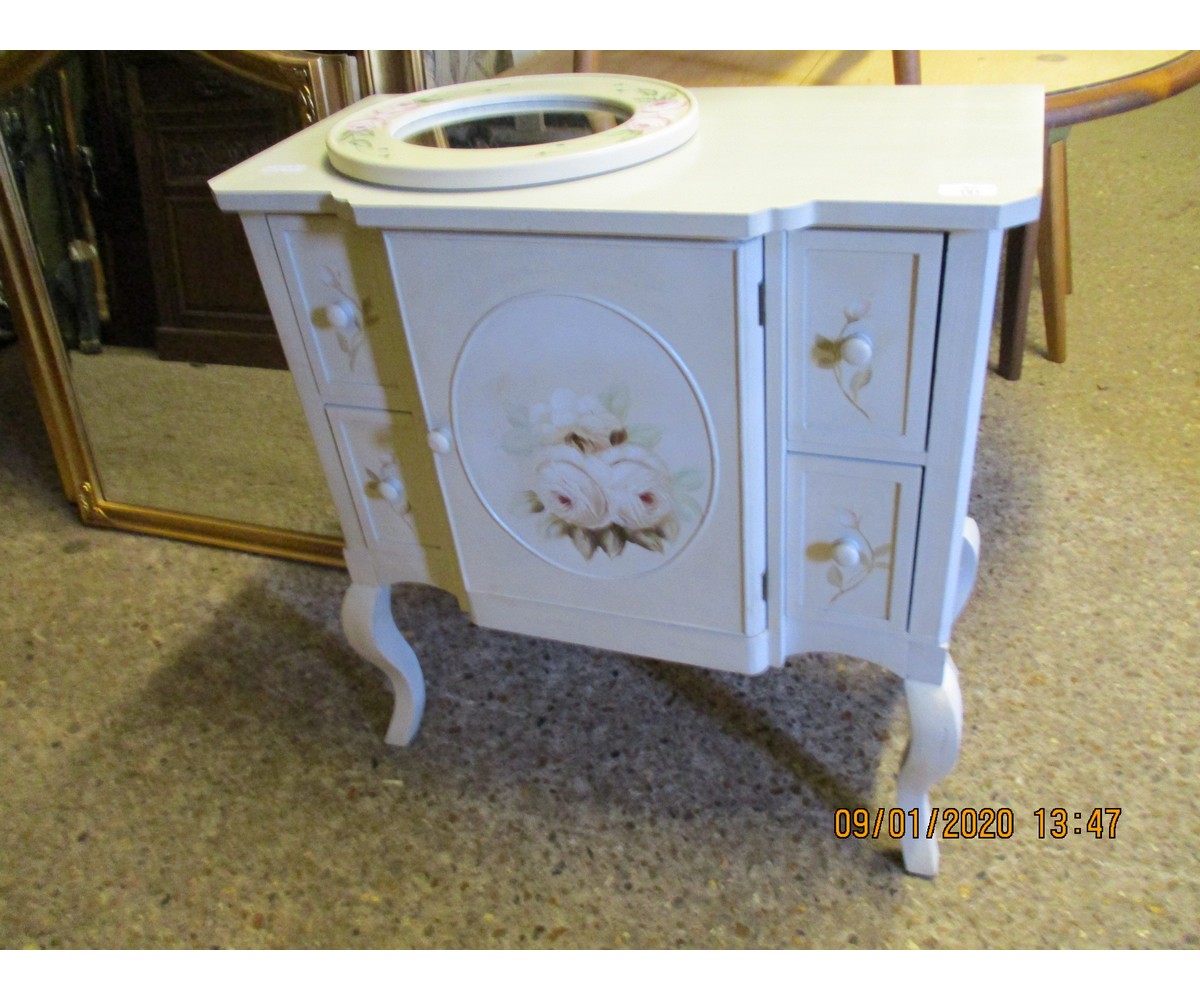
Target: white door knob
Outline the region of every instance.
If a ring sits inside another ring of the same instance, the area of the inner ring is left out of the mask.
[[[870,337],[864,333],[854,333],[842,340],[840,353],[843,360],[854,366],[861,366],[870,362],[873,354],[873,345]]]
[[[832,551],[832,557],[834,562],[842,568],[852,568],[858,566],[862,560],[862,550],[858,541],[852,538],[843,538],[834,543]]]
[[[329,305],[325,307],[325,319],[331,327],[338,330],[345,330],[350,329],[357,325],[358,310],[353,302],[343,299]]]
[[[452,445],[452,440],[448,431],[444,429],[436,429],[429,432],[427,442],[431,450],[438,454],[446,454],[450,452]]]
[[[397,477],[393,476],[383,480],[378,483],[378,491],[381,497],[387,501],[394,503],[402,500],[405,495],[404,483]]]

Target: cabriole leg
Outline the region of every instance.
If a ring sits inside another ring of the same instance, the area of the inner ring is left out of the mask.
[[[921,820],[916,837],[909,821],[902,844],[904,866],[910,873],[928,876],[936,875],[938,868],[938,850],[936,830],[930,830],[931,815],[930,788],[951,772],[957,760],[961,743],[963,713],[957,668],[947,652],[941,683],[937,684],[905,680],[905,690],[911,725],[911,738],[898,777],[897,806],[906,813],[916,809]]]
[[[969,517],[965,519],[956,590],[956,600],[955,621],[959,617],[967,604],[975,584],[979,563],[981,543],[981,535],[977,524],[973,518]]]
[[[385,737],[387,744],[406,745],[413,739],[419,726],[424,707],[425,691],[423,676],[415,653],[396,627],[391,609],[391,587],[356,584],[351,584],[342,604],[342,624],[347,640],[357,653],[383,671],[393,692],[394,702],[393,714]]]

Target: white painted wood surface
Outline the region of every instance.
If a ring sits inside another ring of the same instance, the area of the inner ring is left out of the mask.
[[[240,164],[211,182],[220,206],[226,210],[317,213],[337,210],[370,227],[450,230],[581,233],[741,240],[774,231],[819,226],[940,230],[1003,228],[1036,218],[1040,199],[1044,109],[1042,88],[1035,86],[972,87],[696,88],[702,125],[692,139],[673,152],[640,166],[570,182],[494,191],[438,193],[391,189],[341,177],[326,163],[325,135],[341,118],[333,116]],[[385,96],[362,101],[341,114],[349,116]]]
[[[740,428],[761,426],[762,414],[741,406],[739,342],[761,340],[755,295],[763,264],[754,246],[713,243],[391,232],[386,238],[406,329],[438,331],[411,343],[428,425],[451,433],[455,446],[434,459],[452,522],[466,588],[471,595],[495,595],[556,608],[569,605],[589,614],[621,616],[611,627],[628,633],[639,618],[743,635],[755,635],[766,627],[760,575],[765,571],[765,538],[741,526],[763,522],[762,491],[743,489]],[[629,511],[642,491],[661,492],[665,500],[648,510]],[[555,489],[577,510],[553,509]],[[538,491],[536,514],[527,507],[525,493]],[[757,671],[766,664],[730,664],[729,669]]]
[[[897,783],[899,806],[930,816],[930,788],[954,767],[962,732],[961,692],[947,643],[977,572],[980,543],[967,504],[1003,228],[1036,218],[1040,189],[1042,98],[1036,87],[698,90],[703,126],[686,145],[648,164],[569,183],[456,194],[387,190],[337,176],[323,159],[324,122],[214,180],[219,203],[241,214],[344,528],[351,579],[343,620],[352,646],[383,670],[397,697],[387,740],[406,744],[416,732],[425,690],[418,664],[390,618],[387,584],[408,580],[451,589],[479,624],[751,674],[806,651],[829,651],[871,659],[905,678],[913,738]],[[938,870],[937,838],[910,836],[901,846],[908,870],[929,876]]]

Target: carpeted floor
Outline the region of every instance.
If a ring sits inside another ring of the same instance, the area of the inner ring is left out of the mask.
[[[1200,808],[1197,804],[1200,580],[1200,330],[1200,89],[1152,108],[1075,129],[1070,142],[1075,294],[1070,299],[1070,361],[1061,367],[1044,361],[1037,301],[1023,380],[989,379],[972,506],[985,542],[980,580],[952,647],[962,674],[967,727],[959,767],[934,791],[941,805],[1012,808],[1016,827],[1010,839],[945,841],[938,879],[906,877],[888,844],[834,838],[835,809],[889,804],[907,728],[900,683],[871,664],[812,656],[756,680],[490,632],[468,625],[445,594],[397,587],[395,613],[425,667],[430,690],[423,731],[409,749],[388,748],[380,741],[390,707],[381,676],[347,649],[336,618],[346,578],[341,572],[83,527],[63,499],[16,349],[0,349],[0,509],[4,510],[0,606],[0,945],[8,948],[1195,948],[1200,942]],[[1034,810],[1120,808],[1115,836],[1039,839]]]

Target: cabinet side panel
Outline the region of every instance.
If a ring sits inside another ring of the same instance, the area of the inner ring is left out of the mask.
[[[957,611],[958,577],[984,387],[1003,232],[997,231],[951,233],[947,238],[943,303],[938,333],[936,378],[931,397],[928,450],[920,536],[913,579],[913,603],[909,625],[913,640],[933,645],[947,643]]]

